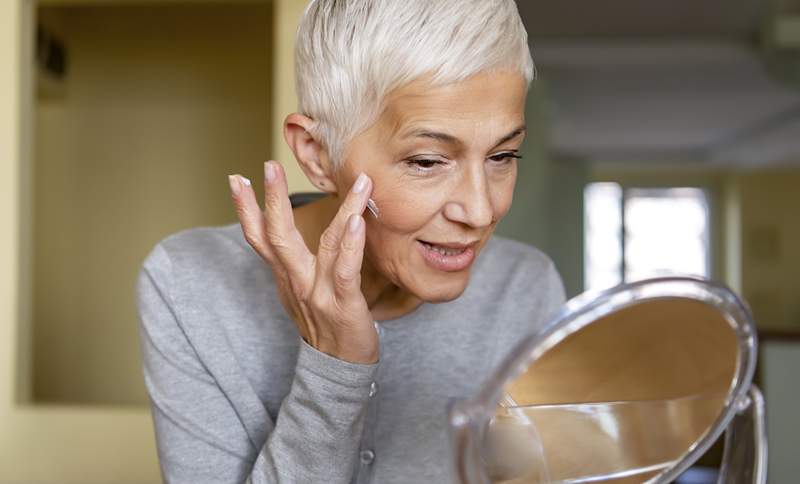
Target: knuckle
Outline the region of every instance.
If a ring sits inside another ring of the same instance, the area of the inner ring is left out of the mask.
[[[357,281],[358,275],[355,271],[351,271],[349,267],[346,267],[338,269],[334,272],[334,284],[336,288],[340,290],[347,289],[351,288]]]
[[[324,249],[328,251],[333,251],[337,248],[338,244],[338,239],[331,229],[329,228],[325,230],[320,238],[320,248]]]
[[[276,208],[280,205],[282,197],[280,194],[270,191],[266,191],[264,195],[265,205],[271,207]]]
[[[305,304],[310,301],[310,292],[301,284],[294,279],[291,279],[290,282],[293,293],[298,302]]]
[[[301,291],[294,292],[294,296],[298,303],[302,305],[310,305],[310,300],[307,292],[306,291],[300,290]]]
[[[336,313],[340,315],[346,315],[350,312],[347,303],[346,298],[335,298],[334,305]]]
[[[254,235],[254,231],[245,229],[243,232],[244,237],[248,244],[261,256],[268,262],[272,263],[272,259],[270,251],[266,249],[260,237]]]
[[[245,230],[243,230],[245,239],[248,243],[250,245],[255,249],[259,249],[261,244],[261,240],[256,236],[254,235],[254,231],[249,228],[245,228]]]
[[[307,299],[306,303],[310,309],[314,312],[323,314],[327,312],[327,301],[323,298],[316,295],[310,295]]]
[[[288,242],[286,238],[281,234],[277,232],[270,230],[267,234],[268,241],[271,246],[278,248],[283,248],[288,247]]]

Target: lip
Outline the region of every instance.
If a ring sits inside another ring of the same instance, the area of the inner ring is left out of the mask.
[[[467,244],[454,243],[442,244],[437,243],[432,245],[438,245],[449,248],[464,250],[460,254],[449,256],[441,254],[426,247],[420,239],[415,242],[422,257],[429,266],[435,269],[447,272],[455,272],[467,269],[473,262],[475,258],[475,248],[477,241]]]
[[[418,239],[418,241],[428,243],[428,244],[440,246],[448,248],[457,249],[464,249],[468,247],[473,246],[479,242],[479,240],[475,240],[470,242],[465,243],[453,242],[433,242],[425,240]]]

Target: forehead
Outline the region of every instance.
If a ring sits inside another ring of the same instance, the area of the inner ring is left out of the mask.
[[[493,131],[516,127],[523,122],[527,84],[523,76],[515,72],[503,71],[481,73],[461,82],[437,86],[431,85],[427,79],[416,80],[390,93],[385,100],[385,109],[379,122],[394,137],[410,136],[421,129],[438,126],[445,122],[450,130],[471,129],[479,127],[488,128]]]

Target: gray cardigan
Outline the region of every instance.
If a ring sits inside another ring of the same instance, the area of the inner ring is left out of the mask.
[[[245,241],[238,224],[199,228],[178,232],[157,243],[145,260],[136,283],[144,377],[150,400],[163,479],[170,483],[416,483],[454,483],[447,430],[446,405],[452,398],[472,396],[518,339],[540,328],[564,301],[563,285],[550,259],[535,248],[494,235],[475,261],[468,287],[457,300],[440,304],[423,303],[415,311],[397,319],[378,322],[381,345],[379,362],[372,365],[351,364],[326,355],[303,342],[279,300],[270,270]]]

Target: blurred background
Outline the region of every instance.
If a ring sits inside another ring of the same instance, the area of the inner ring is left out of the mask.
[[[0,288],[0,482],[160,482],[139,353],[134,282],[144,257],[161,237],[186,228],[235,223],[226,176],[236,172],[260,181],[262,161],[273,158],[285,163],[294,193],[311,190],[282,140],[281,122],[295,107],[291,56],[294,30],[306,0],[198,1],[139,0],[3,0],[0,4],[0,209],[0,266],[6,267]],[[512,210],[498,232],[540,247],[555,260],[570,296],[652,276],[691,273],[729,284],[751,304],[759,329],[761,344],[757,380],[767,396],[771,483],[793,483],[800,474],[797,370],[800,362],[800,0],[675,0],[668,2],[632,0],[538,2],[518,0],[539,72],[528,99],[529,133]]]

